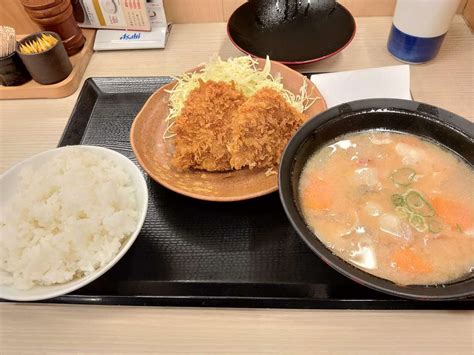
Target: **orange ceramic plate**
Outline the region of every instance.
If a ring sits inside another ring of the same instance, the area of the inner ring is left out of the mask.
[[[162,139],[166,126],[165,120],[169,112],[168,103],[169,95],[165,90],[173,88],[176,82],[172,82],[158,89],[147,101],[136,117],[132,125],[130,137],[132,148],[141,166],[155,181],[176,192],[194,198],[212,201],[237,201],[255,198],[278,190],[277,175],[265,176],[266,169],[244,169],[236,171],[222,172],[208,172],[195,170],[181,171],[175,168],[171,163],[174,147],[174,139]],[[305,79],[308,85],[308,91],[321,98],[303,113],[310,118],[326,109],[326,103],[312,82],[299,73],[277,62],[271,62],[271,71],[273,75],[280,73],[284,87],[297,95]],[[264,64],[264,60],[258,59],[260,69]],[[198,71],[200,67],[190,71]]]

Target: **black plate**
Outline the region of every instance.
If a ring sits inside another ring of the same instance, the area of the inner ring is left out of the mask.
[[[472,167],[474,163],[474,124],[454,114],[436,107],[413,101],[394,99],[371,99],[356,101],[331,108],[307,122],[290,141],[283,155],[279,175],[279,186],[281,199],[286,212],[293,225],[307,245],[329,265],[354,281],[380,291],[399,296],[424,300],[449,299],[474,296],[474,278],[472,274],[466,279],[439,286],[399,286],[394,283],[367,273],[346,262],[331,252],[313,233],[305,223],[296,201],[298,181],[304,166],[310,156],[320,147],[337,137],[346,134],[365,130],[382,129],[417,135],[441,144],[461,157]]]
[[[148,211],[142,231],[129,251],[112,269],[87,286],[72,293],[44,302],[80,304],[253,307],[387,309],[473,309],[474,300],[439,302],[418,302],[399,298],[374,291],[349,280],[322,262],[298,236],[286,217],[277,193],[252,200],[233,203],[220,203],[200,201],[177,194],[146,178],[150,194]],[[132,121],[145,101],[157,88],[170,81],[170,78],[156,77],[138,78],[87,78],[59,145],[88,144],[106,147],[119,152],[136,162],[129,141],[129,132]]]
[[[334,55],[344,49],[352,40],[356,31],[355,21],[349,11],[339,4],[328,14],[321,16],[307,16],[288,21],[283,21],[275,26],[264,26],[258,21],[252,3],[244,3],[231,15],[227,26],[228,36],[236,47],[243,52],[254,56],[264,58],[268,55],[270,59],[291,65],[305,64],[322,60]]]

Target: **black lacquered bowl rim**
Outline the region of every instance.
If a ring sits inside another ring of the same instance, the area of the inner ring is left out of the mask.
[[[386,110],[393,113],[400,112],[409,116],[412,120],[427,119],[431,121],[442,129],[453,131],[467,139],[474,148],[474,123],[448,111],[419,102],[399,99],[369,99],[350,102],[332,108],[314,117],[305,123],[292,138],[286,147],[281,160],[279,171],[279,194],[286,214],[298,234],[309,247],[327,264],[345,276],[360,284],[385,293],[401,297],[422,300],[442,300],[457,299],[474,296],[474,278],[472,274],[467,278],[444,285],[430,286],[419,285],[401,286],[389,281],[370,274],[350,264],[334,254],[320,241],[308,227],[299,211],[292,186],[294,164],[297,160],[302,146],[317,129],[335,120],[348,118],[361,113],[369,114],[378,110]],[[379,128],[386,130],[392,130],[383,126]],[[393,131],[401,131],[393,127]],[[345,132],[340,135],[349,133]]]
[[[281,60],[269,58],[280,63],[291,66],[308,64],[318,62],[333,56],[337,54],[343,50],[351,43],[354,38],[357,31],[357,25],[354,18],[350,12],[344,6],[337,2],[336,5],[349,15],[352,20],[353,26],[353,30],[352,34],[345,44],[334,51],[325,55],[319,57],[306,59],[307,60]],[[235,21],[235,17],[240,15],[241,8],[252,5],[248,2],[246,2],[236,9],[229,18],[226,28],[228,37],[234,46],[243,53],[253,57],[264,58],[256,53],[253,53],[238,45],[232,34],[231,28],[231,24]]]

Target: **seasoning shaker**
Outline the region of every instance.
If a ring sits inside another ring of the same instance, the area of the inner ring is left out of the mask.
[[[85,38],[81,30],[78,26],[73,14],[73,10],[70,0],[20,0],[25,10],[32,20],[41,26],[45,30],[57,33],[61,38],[68,55],[73,55],[81,50],[85,42]]]
[[[423,63],[432,60],[437,55],[461,0],[397,0],[392,26],[388,41],[387,47],[390,53],[396,58],[401,61],[416,64]]]

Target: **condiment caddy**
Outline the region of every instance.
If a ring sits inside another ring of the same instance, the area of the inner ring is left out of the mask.
[[[73,8],[70,0],[20,0],[27,15],[44,30],[28,35],[15,35],[15,29],[1,25],[0,30],[2,34],[2,52],[0,56],[0,84],[0,99],[31,98],[51,98],[68,96],[76,90],[92,53],[92,47],[95,32],[86,33],[79,28],[73,13]]]
[[[36,64],[27,65],[29,71],[33,71],[41,76],[44,80],[42,84],[34,80],[29,81],[17,86],[0,86],[0,99],[56,98],[66,97],[74,93],[78,88],[80,84],[86,68],[92,55],[95,35],[95,30],[84,29],[82,32],[85,39],[84,46],[76,53],[68,57],[63,46],[63,42],[58,40],[58,44],[54,47],[42,53],[30,55],[26,57],[26,61],[31,60]],[[29,36],[21,35],[17,35],[16,39],[21,43],[44,34],[53,33],[46,31],[33,34]],[[19,60],[20,56],[15,52],[16,56],[23,67],[25,65]],[[38,79],[39,77],[33,74],[33,79]],[[51,58],[56,58],[53,62]],[[45,63],[51,63],[49,66]],[[31,56],[39,56],[34,58]],[[45,71],[49,73],[42,73]]]

